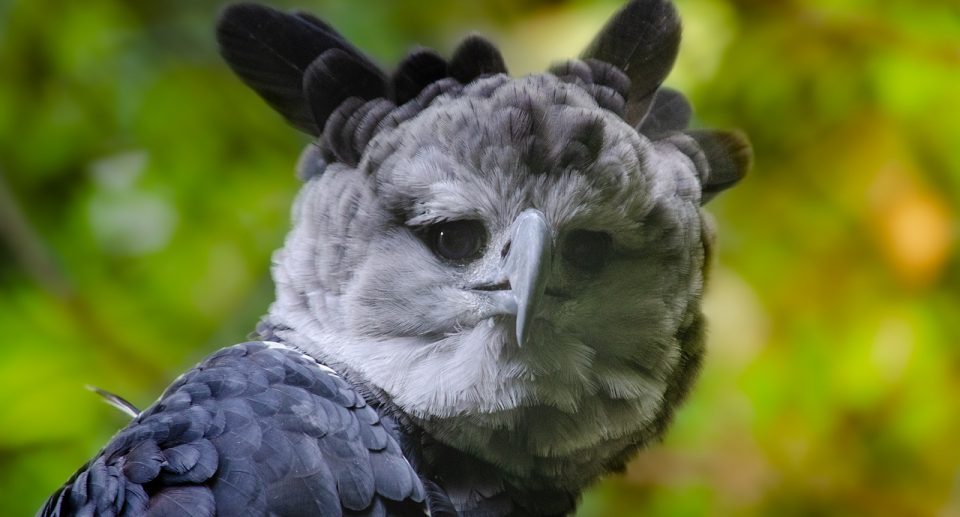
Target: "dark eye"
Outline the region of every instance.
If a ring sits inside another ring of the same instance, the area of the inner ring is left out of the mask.
[[[462,220],[442,223],[431,226],[427,237],[428,243],[436,254],[442,258],[452,261],[461,261],[477,257],[484,247],[486,240],[486,232],[482,223],[472,220]]]
[[[595,272],[600,270],[606,263],[609,258],[612,244],[612,239],[610,235],[604,232],[600,232],[581,230],[574,230],[568,234],[563,245],[562,252],[563,258],[577,268],[587,272]]]

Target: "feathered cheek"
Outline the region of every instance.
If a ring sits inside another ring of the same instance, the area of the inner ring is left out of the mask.
[[[379,336],[431,336],[435,338],[455,332],[473,322],[470,315],[474,313],[475,302],[469,294],[457,288],[448,268],[442,267],[413,235],[397,235],[371,247],[374,251],[361,267],[346,293],[347,307],[345,314],[349,326],[358,334]]]

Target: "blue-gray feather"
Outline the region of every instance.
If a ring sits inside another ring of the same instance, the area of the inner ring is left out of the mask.
[[[160,399],[109,441],[99,455],[70,479],[47,503],[39,515],[215,515],[337,515],[347,512],[356,515],[425,507],[425,492],[420,480],[401,452],[396,437],[388,433],[375,409],[364,402],[342,378],[297,351],[261,342],[248,342],[219,351],[177,380]]]

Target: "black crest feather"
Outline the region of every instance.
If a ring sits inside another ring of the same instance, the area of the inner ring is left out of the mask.
[[[699,130],[688,130],[681,132],[676,132],[665,137],[661,140],[669,142],[690,158],[699,175],[702,191],[701,204],[705,204],[721,192],[735,185],[746,175],[752,164],[752,149],[745,135],[737,131]]]
[[[493,43],[477,35],[469,36],[458,45],[449,61],[430,49],[414,49],[389,76],[327,23],[307,13],[284,13],[268,7],[250,4],[235,4],[224,9],[217,26],[217,36],[224,58],[241,79],[297,128],[319,137],[319,144],[299,166],[305,178],[321,173],[327,163],[335,161],[356,166],[379,131],[398,125],[422,112],[441,94],[459,95],[468,87],[472,96],[486,97],[501,86],[500,82],[473,83],[479,78],[508,73],[502,55]],[[736,132],[686,130],[692,118],[692,107],[681,93],[661,86],[676,60],[681,34],[679,15],[670,0],[631,0],[610,19],[578,59],[551,66],[549,73],[588,92],[600,107],[614,113],[652,140],[668,140],[692,159],[700,175],[704,203],[742,178],[750,166],[752,157],[747,139]],[[537,114],[518,105],[521,118],[508,112],[511,139],[528,142],[529,165],[533,171],[586,167],[603,146],[602,124],[593,119],[567,128],[541,128]],[[553,101],[558,104],[568,103],[566,90],[555,90]],[[559,148],[554,142],[568,142]]]
[[[674,131],[680,131],[687,128],[690,123],[693,113],[692,108],[683,94],[670,88],[661,88],[657,93],[650,109],[639,129],[641,133],[650,136],[655,136]]]
[[[569,60],[551,66],[548,71],[566,82],[572,82],[581,84],[581,85],[594,83],[593,70],[586,62],[578,60]]]
[[[306,70],[303,77],[303,93],[307,100],[317,126],[321,129],[330,116],[342,102],[351,97],[355,97],[365,100],[371,100],[387,96],[387,81],[382,71],[367,60],[338,48],[333,48],[323,52]]]
[[[473,35],[466,38],[455,50],[449,66],[450,76],[465,84],[481,76],[508,72],[501,54],[495,45],[482,37]]]
[[[745,135],[737,131],[697,130],[685,132],[698,143],[709,165],[709,170],[706,175],[701,181],[703,192],[702,203],[706,203],[719,193],[735,185],[745,176],[752,164],[752,149]]]
[[[397,104],[402,104],[416,97],[424,88],[437,81],[449,76],[447,61],[431,49],[418,49],[411,52],[398,66],[393,75],[394,99]]]
[[[673,66],[678,52],[681,34],[681,26],[678,13],[669,0],[633,0],[612,17],[582,54],[583,59],[595,59],[613,65],[625,73],[630,82],[625,119],[637,127],[647,112],[654,94]]]
[[[324,148],[330,151],[336,160],[354,166],[358,164],[365,148],[375,134],[384,118],[394,111],[397,107],[391,102],[383,98],[368,102],[356,97],[351,97],[338,108],[330,117],[323,135]]]
[[[589,66],[592,72],[593,81],[595,84],[605,86],[610,88],[624,98],[628,95],[630,88],[631,81],[624,72],[615,66],[595,59],[585,59],[583,62]]]
[[[242,3],[227,6],[221,14],[216,27],[216,34],[222,56],[237,75],[294,126],[310,134],[319,135],[323,121],[316,121],[303,93],[303,80],[305,72],[318,56],[330,49],[338,49],[352,56],[355,60],[376,68],[368,59],[330,26],[318,18],[302,13],[287,14],[268,7],[254,4]]]
[[[548,71],[564,81],[577,84],[589,91],[597,102],[599,106],[615,113],[623,118],[630,81],[620,70],[607,63],[591,59],[586,61],[576,60],[569,60],[552,66]]]

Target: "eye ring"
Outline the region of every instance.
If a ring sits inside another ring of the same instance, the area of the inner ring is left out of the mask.
[[[609,233],[600,231],[580,230],[573,230],[565,237],[561,250],[562,257],[569,263],[579,270],[590,273],[599,272],[608,262],[611,257],[612,243],[612,238]]]
[[[462,262],[474,259],[480,256],[486,244],[487,235],[484,225],[478,220],[457,220],[439,223],[430,226],[427,232],[427,243],[435,255],[445,260],[453,262]]]

